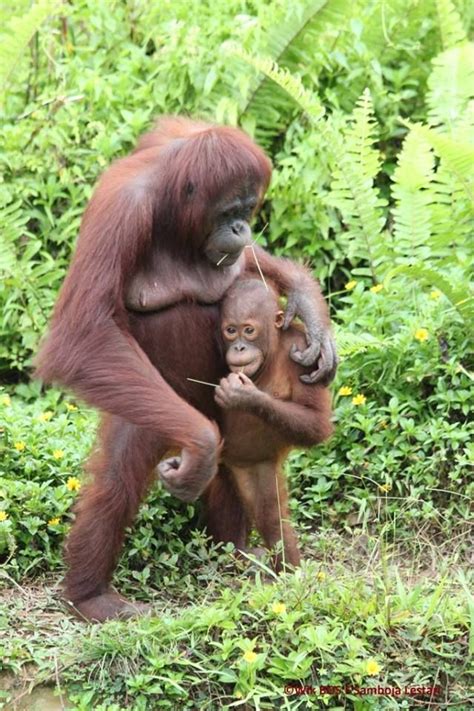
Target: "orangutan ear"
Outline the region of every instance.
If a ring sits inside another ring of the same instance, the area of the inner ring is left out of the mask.
[[[282,328],[282,327],[284,323],[284,312],[280,310],[276,313],[275,317],[275,321],[274,321],[276,328]]]

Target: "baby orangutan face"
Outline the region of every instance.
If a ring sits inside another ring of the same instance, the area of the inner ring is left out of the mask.
[[[235,285],[227,295],[223,305],[221,325],[226,353],[226,361],[230,371],[236,373],[242,373],[254,379],[261,371],[269,354],[273,353],[278,344],[278,330],[283,324],[283,313],[280,309],[276,295],[273,291],[267,291],[263,283],[256,280],[245,280]]]

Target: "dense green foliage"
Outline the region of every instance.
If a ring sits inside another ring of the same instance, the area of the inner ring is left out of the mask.
[[[100,172],[113,160],[130,150],[139,134],[161,113],[183,113],[242,125],[266,148],[275,165],[274,179],[255,231],[270,251],[310,262],[331,304],[341,362],[334,389],[336,434],[325,447],[292,455],[288,468],[295,521],[309,551],[313,551],[316,531],[372,536],[373,550],[428,536],[456,560],[462,553],[471,514],[473,445],[469,411],[474,392],[469,360],[474,309],[471,279],[474,194],[474,44],[469,39],[474,12],[468,0],[283,0],[147,1],[22,0],[0,7],[0,115],[2,132],[0,198],[0,553],[10,580],[19,581],[60,567],[62,542],[71,517],[71,504],[82,480],[81,467],[92,444],[96,415],[58,392],[27,383],[31,361],[68,265],[84,207]],[[198,686],[189,708],[203,705],[207,675],[213,669],[208,707],[218,698],[241,698],[261,709],[281,695],[280,682],[297,678],[309,683],[362,682],[365,659],[376,655],[392,683],[434,681],[440,663],[427,660],[434,653],[443,661],[442,682],[456,688],[452,700],[464,699],[462,672],[454,672],[467,644],[465,599],[474,610],[461,575],[448,591],[442,581],[405,590],[398,573],[388,579],[385,565],[354,594],[347,581],[317,589],[289,576],[278,590],[236,588],[236,600],[222,596],[216,570],[227,551],[206,552],[198,523],[198,507],[181,505],[156,486],[128,538],[119,574],[120,585],[135,580],[139,594],[163,588],[187,602],[200,599],[199,580],[213,581],[208,618],[204,602],[195,625],[186,615],[124,631],[118,627],[79,641],[80,661],[98,668],[80,708],[90,708],[91,699],[150,710],[163,693],[181,708],[191,683]],[[30,654],[47,671],[48,663],[16,642],[3,651],[11,669],[18,670]],[[257,663],[251,669],[236,661],[236,673],[227,670],[233,655],[250,650],[256,637]],[[289,611],[277,622],[259,611],[283,596]],[[424,639],[423,659],[410,647],[410,664],[400,673],[401,650]],[[393,701],[353,700],[354,708],[398,708]],[[177,657],[166,666],[160,660],[170,645]],[[115,684],[108,690],[104,670],[110,664]],[[192,654],[179,640],[192,634]],[[0,616],[0,631],[8,628],[9,616]],[[314,610],[322,610],[317,625],[310,624]],[[246,596],[262,601],[251,610]],[[76,679],[69,667],[64,679]]]

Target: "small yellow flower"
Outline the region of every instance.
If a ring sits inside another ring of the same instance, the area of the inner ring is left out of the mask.
[[[78,478],[74,477],[69,477],[67,481],[66,486],[69,491],[77,491],[81,488],[81,484]]]
[[[323,571],[319,571],[316,576],[319,581],[321,582],[325,580],[326,578],[326,573]]]
[[[351,280],[345,284],[345,289],[349,291],[353,289],[356,286],[357,282],[356,280]]]
[[[25,450],[26,446],[26,444],[22,441],[18,441],[14,443],[14,448],[19,452],[21,452]]]
[[[244,661],[250,664],[255,662],[257,658],[257,654],[254,651],[248,650],[244,653],[243,657]]]
[[[381,668],[377,661],[373,659],[369,659],[366,664],[366,672],[370,675],[376,675],[380,672]]]
[[[383,285],[381,284],[376,284],[370,288],[370,291],[373,293],[379,293],[382,289],[383,291]]]
[[[53,526],[55,526],[59,524],[60,522],[60,518],[58,517],[54,517],[48,521],[48,525]]]
[[[362,394],[358,394],[352,398],[352,404],[356,406],[358,406],[362,405],[366,403],[366,396]]]
[[[387,483],[383,485],[379,485],[379,490],[385,493],[386,493],[390,492],[392,488],[391,484]]]
[[[78,409],[76,405],[68,403],[66,405],[67,410],[71,412],[74,411],[76,411]]]
[[[55,449],[52,454],[54,459],[59,460],[63,458],[64,456],[64,451],[59,449]]]
[[[348,396],[352,394],[352,388],[348,386],[343,386],[339,389],[338,394],[341,396]]]
[[[434,290],[430,292],[430,298],[436,300],[441,297],[441,292],[438,290]]]
[[[425,341],[427,340],[429,336],[429,332],[424,328],[421,328],[417,329],[414,335],[415,339],[421,342]]]
[[[11,400],[9,395],[4,395],[1,400],[2,405],[6,406],[7,407],[11,405]]]
[[[235,697],[238,699],[242,699],[243,697],[243,696],[242,692],[238,691],[236,692],[235,693]]]
[[[46,422],[50,420],[53,416],[53,412],[51,411],[45,411],[38,416],[38,420],[42,422]]]
[[[4,511],[0,511],[0,522],[3,522],[7,520],[8,518],[8,514]]]
[[[277,602],[272,605],[272,612],[278,615],[280,614],[284,614],[286,611],[286,605],[280,602]]]

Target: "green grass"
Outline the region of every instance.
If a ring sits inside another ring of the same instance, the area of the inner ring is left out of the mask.
[[[285,684],[362,688],[440,686],[435,708],[469,708],[469,655],[474,649],[474,602],[469,590],[470,521],[468,471],[463,447],[466,431],[458,428],[459,446],[456,455],[449,425],[436,436],[431,418],[432,441],[425,443],[427,407],[409,421],[404,414],[408,403],[416,414],[416,393],[392,401],[383,409],[370,402],[362,408],[351,406],[351,396],[336,397],[337,435],[327,447],[292,455],[288,470],[292,493],[292,511],[307,561],[300,571],[274,579],[268,568],[234,562],[230,547],[210,550],[203,532],[197,528],[199,508],[178,502],[155,485],[130,532],[113,582],[126,596],[153,603],[154,616],[136,621],[88,627],[71,619],[59,602],[63,541],[72,517],[71,508],[77,494],[70,482],[82,481],[81,467],[93,441],[96,415],[52,389],[42,396],[37,386],[20,385],[1,395],[0,540],[3,566],[0,576],[0,655],[3,672],[0,683],[4,709],[46,709],[48,688],[58,690],[74,709],[153,711],[157,708],[302,708],[395,709],[427,707],[429,698],[400,696],[320,695],[285,695]],[[445,387],[440,377],[430,400],[439,403]],[[458,390],[459,407],[464,408],[463,390]],[[373,392],[383,399],[383,390],[374,385]],[[28,694],[31,686],[39,688],[38,696]]]
[[[384,538],[371,535],[348,537],[327,530],[306,539],[307,561],[298,572],[275,578],[257,564],[234,563],[228,551],[207,551],[198,535],[191,544],[193,571],[182,587],[180,562],[160,587],[128,584],[127,593],[153,602],[154,615],[125,623],[112,622],[99,626],[86,626],[67,617],[57,600],[58,577],[21,586],[4,579],[0,625],[5,640],[1,644],[4,669],[10,673],[5,708],[14,708],[13,699],[24,694],[28,684],[51,685],[69,699],[72,708],[101,710],[170,708],[213,709],[237,706],[252,708],[342,708],[369,709],[428,708],[429,696],[407,697],[406,686],[437,686],[441,691],[431,699],[443,708],[450,703],[461,709],[470,709],[468,652],[474,648],[474,599],[469,590],[467,564],[453,547],[452,555],[439,555],[436,544],[419,536],[417,546],[411,550],[384,545]],[[400,696],[363,696],[349,691],[334,695],[320,695],[320,686],[389,687],[402,690]],[[319,692],[309,697],[285,694],[287,684],[312,686]],[[190,564],[183,559],[183,570]]]

